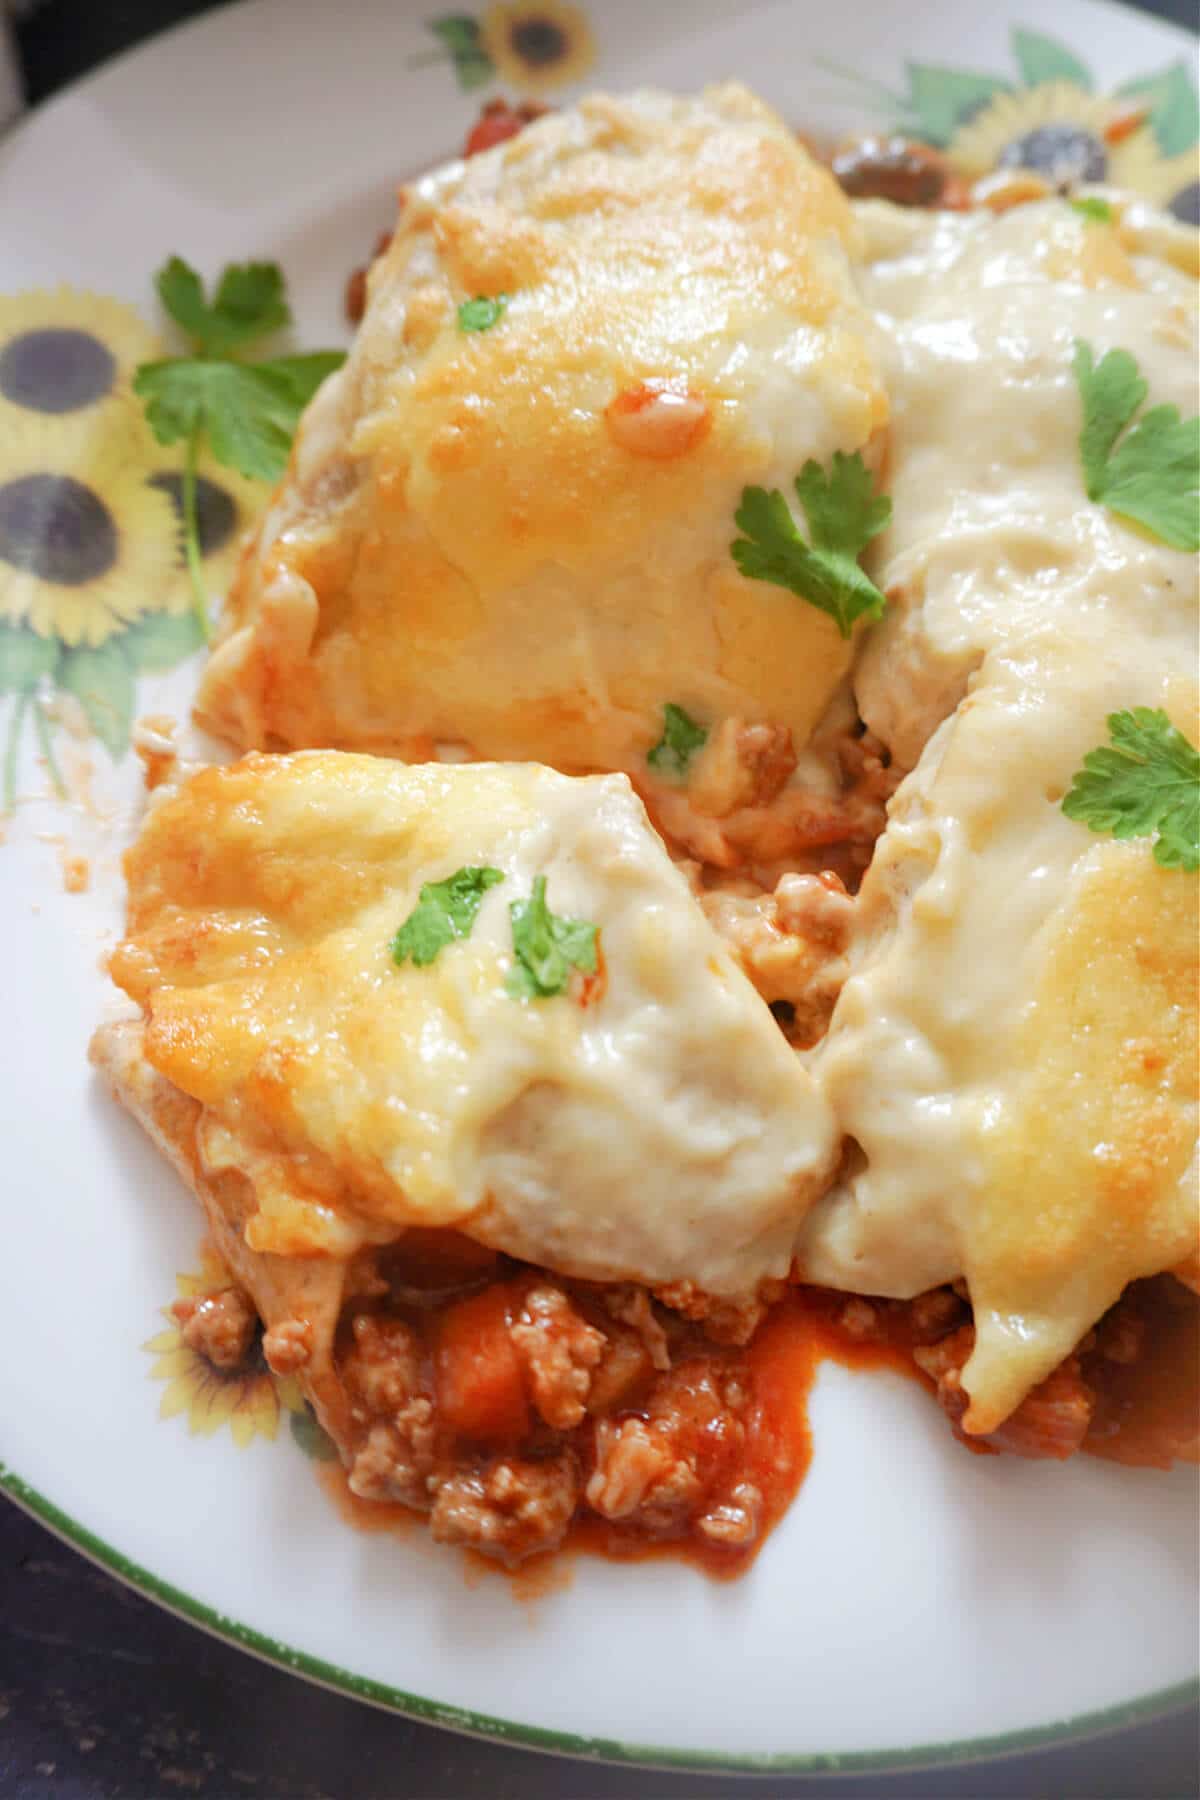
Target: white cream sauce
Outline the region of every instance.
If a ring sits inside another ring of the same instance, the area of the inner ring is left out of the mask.
[[[1087,1102],[1093,1177],[1061,1181],[1051,1145],[1033,1146],[1016,1192],[1004,1191],[992,1142],[1004,1123],[1037,1111],[1024,1032],[1053,985],[1075,910],[1093,879],[1127,879],[1129,851],[1065,818],[1059,803],[1086,752],[1107,741],[1106,714],[1126,706],[1164,706],[1193,739],[1196,733],[1196,560],[1159,544],[1086,499],[1079,459],[1080,400],[1071,368],[1074,340],[1131,350],[1149,384],[1149,404],[1173,402],[1190,415],[1196,403],[1195,317],[1191,286],[1174,268],[1127,256],[1109,230],[1108,274],[1099,277],[1086,223],[1059,201],[1016,209],[1006,217],[911,214],[873,203],[859,208],[874,254],[864,282],[890,354],[892,526],[875,551],[873,573],[890,597],[889,617],[868,639],[855,676],[862,715],[908,769],[860,896],[851,971],[825,1041],[810,1058],[843,1130],[862,1150],[856,1166],[811,1214],[802,1239],[802,1266],[814,1281],[902,1297],[967,1273],[976,1303],[977,1350],[966,1374],[976,1428],[989,1429],[1061,1358],[1131,1279],[1184,1254],[1195,1233],[1194,1177],[1167,1166],[1135,1225],[1100,1229],[1117,1261],[1098,1250],[1093,1217],[1106,1150],[1104,1091]],[[1143,843],[1134,875],[1135,915],[1112,926],[1117,947],[1138,930],[1159,941],[1161,905],[1194,904],[1196,876],[1157,871]],[[1146,1099],[1195,1141],[1195,1108],[1167,1089]],[[1003,1294],[989,1307],[1000,1195],[1009,1213]],[[1168,1030],[1147,988],[1147,1033]],[[1113,1068],[1128,1047],[1114,1011]],[[1058,1269],[1053,1300],[1042,1289],[1047,1266]],[[1096,941],[1096,958],[1116,955],[1108,941]]]

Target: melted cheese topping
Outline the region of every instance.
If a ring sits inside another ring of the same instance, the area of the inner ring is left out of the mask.
[[[478,756],[542,760],[560,768],[640,771],[671,700],[709,726],[731,717],[788,727],[799,750],[850,660],[832,621],[779,588],[742,578],[729,555],[744,484],[790,488],[804,462],[869,445],[887,419],[869,344],[869,319],[853,293],[848,252],[857,240],[850,210],[836,186],[767,107],[732,85],[683,101],[648,92],[620,101],[599,97],[539,122],[506,145],[419,181],[405,193],[398,234],[371,276],[369,309],[345,370],[325,385],[303,421],[291,469],[230,596],[231,632],[209,666],[198,701],[201,720],[242,746],[342,744],[428,757],[435,742],[467,743]],[[508,308],[491,330],[464,334],[455,314],[461,300],[503,292]]]
[[[900,789],[862,892],[854,968],[814,1062],[842,1127],[861,1149],[860,1166],[810,1217],[801,1258],[811,1280],[903,1298],[966,1274],[975,1308],[977,1344],[963,1380],[972,1401],[969,1429],[990,1431],[1067,1353],[1131,1280],[1178,1264],[1196,1247],[1196,1013],[1197,878],[1158,868],[1147,843],[1101,839],[1063,815],[1059,801],[1087,750],[1104,739],[1105,714],[1127,704],[1166,705],[1194,733],[1197,694],[1114,642],[1091,650],[1049,633],[1016,652],[991,656],[978,683]]]
[[[414,1225],[454,1226],[515,1255],[585,1277],[665,1282],[688,1278],[717,1293],[743,1292],[787,1271],[799,1219],[828,1178],[836,1147],[829,1110],[668,859],[623,776],[573,780],[537,766],[408,767],[370,758],[315,752],[203,771],[155,809],[128,859],[129,933],[112,960],[114,978],[146,1010],[145,1055],[159,1072],[205,1107],[197,1135],[206,1172],[237,1168],[251,1179],[257,1203],[245,1239],[259,1253],[344,1255]],[[597,924],[603,974],[598,993],[523,1002],[505,992],[512,954],[509,902],[527,897],[542,873],[553,912]],[[466,865],[494,865],[505,879],[486,893],[470,938],[448,944],[426,968],[394,964],[390,939],[417,903],[419,888]]]
[[[342,1254],[414,1224],[448,1224],[566,1273],[744,1291],[799,1257],[809,1280],[902,1298],[965,1275],[976,1312],[966,1428],[992,1431],[1137,1276],[1196,1265],[1196,880],[1064,817],[1061,797],[1114,709],[1160,705],[1196,737],[1196,565],[1086,499],[1073,344],[1134,352],[1155,403],[1195,408],[1195,313],[1184,245],[1131,207],[1109,229],[1052,200],[995,217],[857,207],[866,315],[847,274],[859,238],[845,204],[770,113],[735,88],[690,101],[595,99],[412,189],[351,361],[309,409],[289,476],[234,589],[233,628],[205,676],[202,716],[241,743],[355,741],[420,756],[444,739],[490,754],[640,771],[669,698],[706,723],[745,718],[788,726],[799,749],[848,667],[831,622],[783,592],[741,580],[728,555],[742,485],[787,486],[804,460],[879,442],[891,400],[886,474],[894,520],[867,558],[891,605],[852,669],[860,712],[908,773],[859,896],[850,972],[825,1043],[796,1060],[700,915],[621,776],[575,782],[537,766],[403,769],[334,754],[247,762],[199,777],[155,813],[130,862],[130,935],[113,968],[147,1013],[146,1056],[205,1109],[198,1136],[208,1171],[245,1170],[256,1198],[246,1237],[257,1251]],[[507,997],[508,907],[542,872],[554,910],[599,923],[607,979],[598,1000],[520,1004]],[[466,862],[502,867],[473,933],[425,970],[395,969],[387,945],[420,889]],[[456,329],[458,301],[502,290],[511,297],[500,325],[468,337]],[[844,1137],[843,1176],[814,1206]]]
[[[1149,404],[1175,403],[1186,418],[1196,406],[1195,284],[1170,264],[1126,252],[1119,230],[1085,220],[1059,200],[1017,207],[1007,214],[921,214],[869,202],[856,209],[870,247],[863,291],[878,315],[892,414],[886,486],[893,499],[893,523],[868,556],[873,577],[890,598],[888,616],[867,641],[854,680],[861,714],[905,769],[912,768],[933,730],[954,708],[989,649],[1010,643],[1052,618],[1083,634],[1171,631],[1195,604],[1195,560],[1142,534],[1086,498],[1079,461],[1080,398],[1071,366],[1075,340],[1089,341],[1098,359],[1113,347],[1131,349],[1149,386]]]
[[[1132,351],[1149,382],[1151,403],[1196,404],[1191,293],[1171,269],[1130,259],[1117,236],[1050,202],[1001,219],[913,216],[864,207],[878,259],[867,283],[892,344],[894,525],[877,551],[876,575],[893,599],[889,617],[868,643],[855,679],[864,716],[914,771],[898,790],[860,896],[851,973],[813,1065],[854,1148],[849,1174],[809,1218],[801,1259],[812,1280],[902,1297],[965,1274],[975,1309],[976,1348],[964,1371],[969,1431],[992,1431],[1135,1279],[1186,1261],[1197,1247],[1197,876],[1159,869],[1147,841],[1117,843],[1065,818],[1060,801],[1087,752],[1107,741],[1106,715],[1129,706],[1161,706],[1197,740],[1196,565],[1086,501],[1079,462],[1080,405],[1070,365],[1075,338]]]

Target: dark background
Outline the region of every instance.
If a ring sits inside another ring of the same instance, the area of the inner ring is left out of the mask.
[[[0,1497],[0,1794],[9,1800],[147,1800],[153,1796],[263,1800],[624,1800],[743,1795],[850,1800],[1031,1800],[1042,1795],[1060,1800],[1184,1800],[1200,1791],[1200,1746],[1196,1714],[1187,1712],[1078,1745],[987,1763],[893,1777],[741,1778],[674,1775],[590,1765],[480,1742],[391,1716],[298,1681],[180,1622],[122,1587]],[[16,23],[27,94],[33,103],[159,28],[211,9],[212,0],[38,0]],[[1198,14],[1193,0],[1143,0],[1145,9],[1195,28]],[[1048,24],[1053,9],[1033,7]]]

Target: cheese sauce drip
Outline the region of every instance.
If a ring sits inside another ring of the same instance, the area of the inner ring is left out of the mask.
[[[1071,368],[1075,340],[1132,351],[1149,385],[1149,401],[1195,410],[1195,311],[1190,283],[1173,267],[1129,252],[1119,229],[1090,225],[1057,201],[991,217],[909,216],[876,204],[859,209],[875,253],[864,284],[891,352],[893,525],[876,549],[871,571],[892,600],[888,618],[868,642],[854,679],[863,716],[911,773],[899,789],[860,896],[850,972],[824,1043],[810,1059],[854,1148],[846,1176],[809,1218],[801,1259],[809,1279],[902,1298],[965,1274],[975,1308],[976,1346],[964,1373],[970,1431],[992,1430],[1077,1342],[1131,1280],[1180,1263],[1196,1249],[1196,875],[1159,869],[1147,840],[1119,844],[1065,818],[1060,802],[1087,751],[1107,742],[1106,715],[1129,706],[1160,707],[1197,740],[1196,564],[1087,500],[1079,458],[1080,401]]]

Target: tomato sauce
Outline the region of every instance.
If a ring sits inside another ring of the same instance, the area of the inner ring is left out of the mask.
[[[677,1365],[743,1375],[752,1396],[744,1437],[730,1473],[758,1488],[764,1502],[755,1541],[743,1549],[712,1542],[694,1532],[678,1538],[651,1536],[580,1509],[561,1549],[627,1563],[664,1558],[684,1562],[715,1579],[733,1579],[746,1571],[801,1487],[814,1453],[807,1406],[818,1370],[827,1361],[855,1371],[887,1369],[918,1381],[934,1397],[935,1385],[913,1361],[913,1346],[929,1340],[906,1302],[859,1302],[843,1294],[800,1286],[774,1306],[747,1347],[715,1346],[694,1326],[676,1340]],[[1123,1314],[1136,1322],[1139,1353],[1127,1363],[1106,1360],[1097,1348],[1084,1357],[1085,1374],[1097,1397],[1085,1449],[1090,1454],[1122,1463],[1167,1468],[1177,1459],[1196,1460],[1200,1442],[1200,1300],[1168,1276],[1134,1284],[1120,1303]],[[344,1519],[359,1529],[376,1532],[426,1528],[421,1516],[400,1505],[362,1501],[349,1492],[344,1471],[336,1463],[319,1470],[322,1484]],[[464,1560],[474,1579],[483,1573],[503,1575],[519,1599],[534,1599],[566,1580],[561,1551],[511,1571],[468,1550]],[[489,1340],[511,1304],[501,1281],[451,1305],[447,1317],[451,1338],[478,1323]],[[485,1252],[476,1267],[445,1269],[439,1245],[430,1241],[430,1277],[483,1275]],[[960,1439],[967,1448],[981,1454],[998,1454],[992,1445]],[[520,1436],[516,1418],[506,1420],[506,1436]],[[482,1404],[469,1393],[462,1406]],[[460,1396],[450,1395],[450,1411],[459,1406]]]
[[[1127,1363],[1105,1363],[1102,1375],[1094,1373],[1094,1365],[1085,1364],[1085,1373],[1096,1383],[1096,1404],[1083,1450],[1095,1456],[1131,1466],[1169,1468],[1175,1460],[1200,1461],[1200,1299],[1171,1276],[1133,1284],[1120,1303],[1138,1321],[1142,1335],[1137,1359]]]

